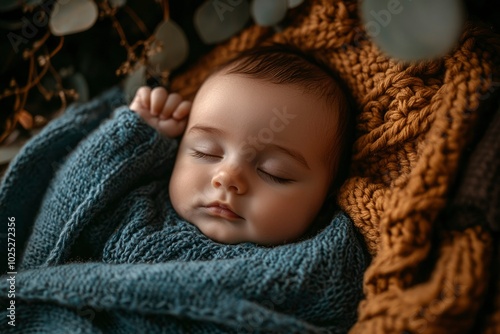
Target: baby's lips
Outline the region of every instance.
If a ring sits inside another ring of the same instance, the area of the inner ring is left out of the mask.
[[[226,203],[222,203],[217,201],[216,202],[212,202],[205,206],[207,209],[215,213],[222,214],[223,216],[227,216],[231,218],[238,219],[243,219],[243,217],[242,217],[235,212],[234,211],[231,206]]]

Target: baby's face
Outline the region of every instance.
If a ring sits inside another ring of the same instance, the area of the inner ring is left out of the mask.
[[[303,234],[312,222],[321,207],[332,179],[331,169],[325,158],[329,153],[329,142],[335,129],[334,123],[328,126],[324,102],[315,96],[303,93],[293,86],[273,84],[239,75],[218,73],[207,80],[200,89],[193,103],[188,124],[180,145],[169,187],[172,205],[179,215],[199,228],[201,232],[213,240],[223,243],[251,242],[270,245],[292,241]]]

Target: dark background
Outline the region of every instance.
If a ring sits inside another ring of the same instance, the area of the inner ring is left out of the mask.
[[[84,87],[88,89],[89,98],[122,81],[126,75],[117,75],[116,71],[127,58],[126,49],[120,45],[120,39],[109,18],[99,18],[91,28],[82,32],[65,36],[62,48],[51,60],[52,67],[58,71],[65,89],[75,89],[78,93]],[[29,74],[29,61],[23,58],[23,50],[33,47],[33,42],[41,39],[48,30],[48,25],[36,28],[36,35],[29,39],[28,43],[18,42],[19,51],[17,53],[7,35],[11,32],[23,37],[22,25],[23,19],[33,23],[34,12],[23,12],[22,7],[8,12],[0,12],[0,81],[0,94],[9,88],[12,78],[21,86],[26,85]],[[187,61],[173,72],[182,71],[200,56],[210,50],[214,46],[203,44],[194,29],[192,21],[194,11],[203,1],[170,1],[170,18],[181,26],[188,38],[190,51]],[[127,5],[145,25],[152,34],[159,22],[163,20],[162,6],[154,0],[128,0]],[[33,115],[41,115],[50,119],[50,115],[64,105],[57,95],[47,102],[36,86],[30,90],[24,109]],[[127,12],[120,7],[115,16],[120,23],[130,44],[147,38]],[[0,134],[4,132],[6,120],[13,116],[16,99],[12,96],[0,100]],[[47,91],[57,91],[56,81],[49,70],[40,83]],[[44,45],[37,54],[43,54],[43,50],[52,51],[60,44],[60,37],[52,36],[45,41]],[[67,103],[72,102],[69,96]],[[78,78],[74,79],[77,72]]]
[[[116,71],[127,58],[126,50],[120,43],[120,39],[109,18],[99,19],[89,30],[64,37],[64,43],[61,49],[51,60],[53,68],[62,76],[62,86],[66,89],[75,89],[82,92],[82,87],[87,89],[89,98],[122,81],[125,75],[116,75]],[[8,11],[0,12],[0,74],[0,96],[9,86],[13,78],[21,87],[26,84],[29,73],[29,61],[23,58],[23,49],[29,48],[47,32],[48,26],[37,27],[37,34],[24,44],[19,44],[20,50],[16,53],[7,35],[12,32],[22,36],[22,19],[33,22],[33,13],[23,11],[21,7]],[[193,16],[195,10],[204,0],[187,0],[185,1],[169,1],[170,18],[180,25],[186,34],[190,45],[190,52],[187,61],[172,73],[182,71],[214,46],[202,44],[193,26]],[[33,116],[40,115],[47,120],[58,110],[64,107],[64,103],[57,95],[47,102],[36,86],[29,91],[24,109]],[[128,0],[127,5],[152,33],[157,25],[163,18],[163,10],[159,1],[151,0]],[[483,20],[494,30],[498,31],[500,26],[500,10],[496,0],[470,0],[465,2],[468,15]],[[121,7],[115,16],[122,26],[130,44],[147,38],[134,21]],[[13,118],[16,102],[15,96],[0,99],[0,135],[5,132],[7,122]],[[57,91],[55,76],[48,72],[39,83],[48,91]],[[50,36],[40,50],[54,50],[60,42],[59,37]],[[21,132],[21,136],[29,136],[29,132],[18,125],[17,129]],[[72,102],[68,95],[66,103]],[[153,77],[149,81],[156,81]]]

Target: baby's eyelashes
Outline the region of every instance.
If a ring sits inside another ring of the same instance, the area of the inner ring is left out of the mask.
[[[277,173],[270,170],[265,169],[261,167],[257,167],[259,168],[255,168],[255,172],[265,181],[280,185],[284,185],[291,184],[297,181],[293,179],[288,177],[281,176],[279,172]],[[213,153],[210,149],[208,152],[201,150],[195,149],[191,149],[189,153],[194,159],[200,160],[206,163],[217,163],[224,159],[223,153]],[[241,166],[237,166],[237,167],[241,169]]]
[[[258,173],[265,179],[269,180],[275,183],[282,184],[288,184],[294,182],[294,180],[277,176],[271,173],[259,168],[258,170],[257,168]]]
[[[212,154],[210,154],[195,150],[194,150],[189,154],[195,158],[199,159],[203,159],[211,161],[218,160],[219,160],[223,157]]]

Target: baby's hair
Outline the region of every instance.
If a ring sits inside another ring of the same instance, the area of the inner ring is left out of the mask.
[[[332,111],[331,117],[335,117],[338,127],[331,144],[329,157],[325,157],[331,168],[334,178],[331,185],[331,194],[335,194],[347,175],[350,161],[353,132],[353,119],[352,99],[343,83],[332,70],[315,58],[291,46],[282,44],[269,44],[244,51],[229,61],[216,68],[213,73],[224,72],[228,74],[239,74],[276,84],[292,85],[302,90],[325,100],[327,108]],[[325,122],[326,125],[332,122]]]

